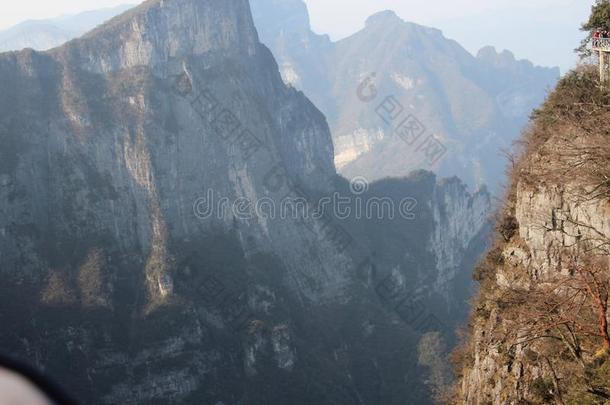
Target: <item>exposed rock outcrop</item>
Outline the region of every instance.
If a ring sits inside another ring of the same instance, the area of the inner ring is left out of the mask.
[[[610,385],[607,372],[609,366],[608,345],[604,338],[603,320],[607,318],[607,294],[610,289],[610,197],[609,186],[610,154],[607,106],[610,94],[599,86],[594,68],[583,67],[564,77],[540,110],[536,111],[531,129],[524,136],[525,151],[513,170],[513,180],[498,226],[497,240],[487,258],[479,267],[477,277],[481,284],[480,295],[474,303],[469,337],[460,351],[462,374],[456,403],[473,404],[568,404],[605,403]]]

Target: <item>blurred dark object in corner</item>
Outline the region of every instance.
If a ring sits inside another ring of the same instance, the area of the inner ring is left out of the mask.
[[[0,355],[0,405],[75,405],[78,403],[70,398],[59,386],[32,367],[28,365],[5,356]]]

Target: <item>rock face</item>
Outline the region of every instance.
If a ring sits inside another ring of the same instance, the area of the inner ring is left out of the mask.
[[[483,191],[473,197],[455,181],[439,186],[431,173],[375,184],[364,195],[335,174],[332,139],[323,115],[299,92],[283,83],[272,54],[259,43],[247,0],[150,0],[78,39],[45,53],[30,50],[0,54],[0,269],[3,280],[0,296],[0,322],[11,327],[0,332],[0,347],[37,365],[72,391],[83,403],[376,404],[429,403],[429,393],[424,384],[428,366],[417,364],[417,344],[423,333],[444,330],[451,340],[451,284],[457,278],[460,254],[467,256],[490,199]],[[336,213],[306,216],[293,201],[286,217],[263,210],[280,207],[287,197],[303,201],[307,211],[320,196],[385,195],[397,204],[406,200],[402,218],[341,219]],[[438,226],[454,225],[452,232],[442,235]],[[438,242],[447,248],[440,259]]]
[[[461,307],[460,299],[469,296],[470,290],[461,291],[455,283],[459,280],[468,277],[469,269],[487,245],[482,238],[486,237],[489,227],[491,207],[491,197],[484,189],[471,196],[467,190],[466,186],[456,178],[441,181],[436,187],[432,201],[434,220],[434,232],[429,245],[436,258],[438,278],[435,283],[433,290],[439,292],[444,292],[450,300],[455,299],[454,303]],[[459,296],[460,292],[464,295]]]
[[[486,184],[496,193],[503,179],[503,164],[498,157],[500,149],[510,147],[527,121],[531,110],[542,102],[548,88],[554,85],[559,76],[559,70],[536,67],[527,61],[517,61],[509,51],[498,54],[492,47],[484,48],[475,58],[454,41],[445,38],[439,30],[403,21],[393,12],[385,11],[369,17],[363,30],[335,43],[311,32],[304,3],[300,0],[252,0],[254,16],[263,43],[269,46],[278,61],[284,81],[304,91],[329,119],[335,148],[335,162],[340,173],[349,178],[361,175],[373,180],[391,176],[403,176],[416,169],[433,169],[441,176],[458,176],[473,188]],[[430,158],[423,152],[431,135],[447,149],[442,159]]]
[[[517,233],[502,249],[501,254],[505,265],[497,269],[495,276],[496,289],[508,291],[515,287],[549,283],[557,273],[569,273],[569,262],[572,257],[583,255],[577,248],[579,240],[598,240],[610,237],[610,215],[607,201],[593,201],[585,204],[577,202],[575,195],[562,186],[556,185],[548,187],[540,186],[533,189],[528,185],[517,184],[516,218],[519,227]],[[534,362],[528,357],[546,354],[544,350],[527,344],[517,347],[512,357],[504,355],[510,350],[509,329],[521,324],[503,312],[501,308],[494,307],[484,321],[479,320],[471,338],[474,346],[474,360],[462,379],[462,397],[459,402],[466,404],[504,404],[527,400],[533,403],[544,403],[536,389],[535,380],[544,381],[553,371],[542,361]],[[559,351],[549,356],[560,379],[568,380],[566,369],[562,369]],[[478,309],[483,311],[494,304],[481,304]],[[485,297],[492,302],[498,291]],[[555,220],[561,224],[552,227]]]
[[[456,403],[473,404],[565,404],[604,403],[610,384],[607,372],[610,361],[599,324],[609,315],[598,312],[604,307],[610,287],[610,211],[608,122],[607,103],[610,96],[606,90],[600,89],[595,69],[591,67],[568,73],[535,116],[531,128],[523,137],[525,150],[513,170],[513,179],[499,223],[497,241],[476,272],[482,290],[473,305],[469,336],[461,350],[462,370]]]

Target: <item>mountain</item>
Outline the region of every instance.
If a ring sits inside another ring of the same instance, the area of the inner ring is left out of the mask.
[[[26,21],[8,29],[0,31],[0,52],[30,48],[38,50],[46,50],[61,45],[70,40],[83,34],[98,25],[134,6],[132,5],[123,5],[112,8],[84,12],[76,15],[65,16],[46,20],[36,20]]]
[[[509,404],[518,403],[605,404],[610,396],[610,337],[607,323],[610,286],[610,186],[610,156],[608,114],[609,91],[600,86],[596,67],[585,66],[567,74],[534,116],[530,128],[522,137],[523,151],[512,169],[512,181],[499,216],[496,239],[486,258],[477,268],[476,277],[480,284],[480,292],[473,304],[471,318],[463,346],[455,353],[461,378],[457,387],[454,403],[481,404]]]
[[[335,162],[341,174],[349,178],[363,176],[372,181],[386,177],[402,177],[417,169],[435,170],[440,176],[458,176],[475,189],[485,184],[496,194],[504,178],[501,150],[509,148],[527,122],[530,111],[542,101],[559,76],[559,70],[537,67],[528,61],[518,60],[508,51],[497,53],[493,47],[482,48],[475,58],[454,41],[445,38],[438,30],[403,21],[389,10],[371,16],[362,31],[336,43],[327,36],[312,33],[306,4],[301,0],[252,0],[253,16],[262,41],[270,47],[279,64],[284,81],[304,91],[329,119],[335,150]],[[26,22],[0,33],[0,50],[16,50],[28,47],[39,50],[50,49],[78,36],[105,20],[125,10],[129,5],[116,8],[89,12],[57,19]],[[392,105],[401,114],[395,120],[381,115]]]
[[[439,180],[428,171],[370,184],[342,179],[335,170],[332,138],[324,115],[299,91],[284,84],[271,52],[260,43],[247,0],[149,0],[62,46],[43,53],[29,49],[0,54],[0,273],[0,323],[11,326],[0,331],[1,350],[34,364],[67,387],[82,403],[305,404],[425,404],[431,402],[430,374],[448,375],[442,366],[442,342],[453,342],[453,326],[463,317],[464,297],[468,295],[470,263],[482,249],[491,197],[484,189],[472,195],[458,179]]]
[[[345,39],[332,43],[327,36],[318,36],[311,31],[306,8],[302,0],[252,0],[253,14],[262,40],[274,53],[286,82],[304,91],[324,113],[329,121],[335,148],[335,161],[341,174],[349,178],[364,176],[370,180],[403,176],[415,169],[433,169],[443,176],[458,176],[473,188],[486,183],[494,193],[498,191],[503,178],[503,165],[499,150],[510,147],[527,121],[530,111],[544,99],[547,89],[553,86],[559,76],[559,70],[533,66],[529,61],[517,61],[508,50],[498,54],[493,48],[484,48],[475,58],[457,43],[444,37],[439,30],[403,21],[393,11],[384,11],[369,17],[364,29]]]

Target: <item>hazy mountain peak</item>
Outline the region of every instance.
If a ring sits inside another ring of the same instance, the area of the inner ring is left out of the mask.
[[[511,51],[505,50],[498,52],[494,46],[486,46],[479,50],[476,57],[478,60],[498,69],[511,71],[516,74],[523,74],[529,71],[550,72],[557,77],[559,77],[560,73],[559,67],[542,67],[534,65],[531,61],[524,59],[517,59]]]
[[[136,6],[136,4],[123,4],[118,6],[99,9],[100,10],[88,10],[72,15],[63,15],[53,19],[50,22],[57,25],[75,32],[85,32],[109,19],[122,13]]]
[[[116,7],[87,11],[73,15],[66,15],[52,19],[42,20],[28,20],[0,32],[0,52],[4,51],[19,50],[25,48],[32,48],[38,50],[47,50],[58,46],[66,42],[71,39],[83,34],[107,20],[125,11],[134,5],[125,4]]]
[[[378,90],[376,104],[391,95],[400,101],[401,107],[417,116],[429,133],[441,134],[447,146],[472,154],[464,160],[462,155],[449,153],[433,168],[442,176],[457,175],[473,187],[488,183],[495,191],[504,174],[504,163],[496,158],[497,150],[510,144],[528,118],[529,112],[544,99],[546,86],[553,85],[560,73],[557,69],[534,67],[531,62],[519,60],[509,51],[499,52],[493,47],[482,48],[477,59],[456,42],[445,37],[440,30],[404,20],[391,10],[381,11],[369,17],[365,28],[337,42],[320,39],[309,30],[300,29],[297,35],[284,35],[294,31],[293,24],[277,20],[275,11],[270,14],[265,11],[290,6],[293,13],[307,14],[300,0],[252,0],[256,25],[263,43],[270,47],[277,59],[284,81],[303,90],[326,115],[332,130],[335,148],[335,162],[342,175],[349,177],[365,175],[369,180],[391,176],[402,177],[421,164],[422,158],[397,137],[393,137],[391,128],[385,125],[371,105],[356,97],[356,91],[371,72],[375,72],[375,85]]]
[[[396,29],[403,33],[412,39],[415,38],[411,35],[426,37],[435,40],[444,40],[442,31],[438,29],[422,25],[409,21],[405,21],[392,10],[385,10],[372,15],[366,20],[365,29],[353,35],[356,36],[360,33],[370,31],[377,31],[378,33],[372,35],[378,35],[379,32],[384,32],[390,29]],[[403,40],[407,40],[406,36]]]
[[[259,18],[268,18],[269,24],[257,27],[259,30],[263,30],[275,33],[288,31],[293,32],[309,31],[310,27],[309,13],[306,4],[301,0],[258,0],[253,8],[252,12],[255,20]]]
[[[394,11],[390,10],[385,10],[376,13],[367,18],[366,22],[366,26],[381,24],[393,24],[401,22],[404,22]]]
[[[485,46],[478,51],[477,56],[478,59],[491,63],[495,63],[501,60],[506,63],[511,63],[516,61],[514,54],[508,50],[503,50],[502,52],[498,52],[494,46]]]

